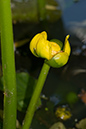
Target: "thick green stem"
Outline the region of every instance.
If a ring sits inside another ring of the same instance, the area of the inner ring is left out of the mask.
[[[28,108],[27,111],[24,122],[23,128],[21,129],[29,129],[31,124],[32,119],[36,108],[36,104],[40,95],[41,92],[46,79],[48,73],[50,68],[50,66],[45,63],[44,64],[43,66],[40,74],[38,80],[33,94]]]
[[[16,129],[16,85],[15,70],[14,53],[13,38],[12,25],[11,8],[11,4],[10,0],[0,0],[0,15],[1,31],[1,45],[2,63],[3,71],[3,75],[4,81],[3,79],[4,87],[4,106],[3,123],[3,129]]]

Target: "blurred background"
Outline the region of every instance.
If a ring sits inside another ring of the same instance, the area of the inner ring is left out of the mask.
[[[71,53],[70,58],[68,62],[64,67],[57,69],[51,68],[45,84],[41,94],[41,100],[42,102],[40,106],[36,112],[31,127],[31,129],[57,129],[66,129],[64,128],[71,129],[86,129],[86,94],[86,13],[85,15],[86,9],[86,0],[11,0],[12,18],[13,25],[14,45],[15,56],[16,70],[18,72],[25,72],[30,73],[30,75],[37,79],[44,61],[43,59],[37,58],[33,56],[29,49],[29,44],[31,40],[34,35],[45,30],[48,34],[48,40],[53,39],[55,38],[60,40],[64,43],[65,36],[68,34],[70,35],[69,41],[71,46]],[[21,123],[25,114],[18,112],[18,119]],[[1,67],[0,69],[0,74],[2,74]],[[66,120],[63,120],[67,117],[65,116],[68,116]],[[1,57],[0,59],[0,65],[1,63]],[[59,109],[60,106],[62,110]],[[60,122],[60,125],[57,123]],[[2,99],[3,95],[1,95]]]

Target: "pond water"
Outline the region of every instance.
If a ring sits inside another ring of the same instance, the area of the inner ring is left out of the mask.
[[[58,0],[59,6],[62,12],[61,17],[57,20],[53,22],[45,21],[47,22],[39,21],[41,22],[35,24],[29,23],[23,23],[15,24],[14,27],[15,40],[19,38],[20,40],[22,36],[25,37],[29,36],[30,39],[37,33],[45,29],[48,33],[48,37],[49,39],[56,38],[61,39],[59,40],[64,41],[64,38],[66,34],[70,34],[70,41],[72,49],[71,55],[69,61],[66,66],[63,67],[59,69],[55,69],[51,68],[45,84],[41,95],[42,99],[42,106],[36,111],[35,116],[33,120],[31,128],[33,129],[37,128],[46,129],[50,128],[53,124],[59,121],[63,123],[66,127],[68,129],[79,128],[76,125],[79,121],[85,118],[86,118],[86,108],[85,104],[86,100],[86,91],[85,93],[86,87],[86,46],[85,48],[86,42],[86,14],[85,16],[86,8],[86,0]],[[31,53],[29,52],[27,48],[28,44],[26,44],[26,45],[16,50],[16,54],[18,51],[23,54],[21,54],[18,58],[18,54],[16,57],[16,63],[17,69],[25,69],[30,72],[31,75],[37,78],[41,69],[43,62],[43,60],[33,57]],[[65,120],[56,117],[55,112],[58,107],[66,106],[67,105],[70,110],[71,115],[72,115],[69,119]],[[28,63],[24,64],[21,63],[25,61]],[[78,97],[83,94],[84,96],[85,97]],[[23,34],[19,33],[20,29]],[[86,129],[82,127],[81,127],[81,129]],[[84,90],[84,94],[83,93]]]
[[[51,68],[43,89],[41,94],[42,106],[36,111],[31,127],[31,129],[49,129],[51,126],[59,121],[63,123],[67,129],[79,129],[79,127],[82,129],[86,129],[86,128],[76,126],[76,122],[77,123],[85,118],[86,118],[86,65],[86,14],[85,16],[86,8],[86,0],[51,0],[54,2],[47,1],[47,6],[46,6],[49,11],[47,13],[47,20],[42,21],[37,17],[37,13],[35,12],[36,13],[32,16],[36,16],[36,22],[32,22],[31,19],[23,19],[20,17],[16,16],[15,9],[15,5],[17,1],[17,6],[21,9],[26,7],[24,6],[23,8],[23,4],[20,8],[19,4],[20,2],[20,5],[23,1],[25,5],[29,2],[30,2],[32,6],[32,1],[28,0],[13,0],[12,3],[12,7],[14,15],[13,23],[14,39],[16,41],[22,40],[27,38],[31,39],[35,34],[44,30],[48,32],[48,39],[56,38],[64,42],[64,39],[67,34],[71,35],[70,36],[70,42],[72,50],[69,61],[65,66],[59,69],[57,69]],[[26,71],[30,73],[33,76],[37,78],[40,72],[43,62],[43,60],[35,57],[32,55],[29,49],[29,45],[28,43],[16,49],[15,53],[16,57],[16,70],[19,71]],[[64,106],[69,108],[66,109],[70,111],[71,116],[69,119],[65,120],[61,118],[62,114],[62,111],[60,116],[61,117],[59,117],[55,115],[55,111],[60,107],[64,107]],[[51,13],[55,18],[56,19],[52,21],[53,17],[49,14]],[[57,128],[53,127],[52,129],[66,129],[64,128]],[[24,16],[30,16],[29,14],[27,15],[25,14]],[[48,21],[50,17],[51,21]],[[26,8],[26,14],[27,12],[28,11]],[[21,15],[19,11],[17,10],[20,15]],[[21,20],[17,19],[19,18],[23,20]],[[34,19],[33,17],[30,18]],[[36,0],[33,1],[36,2]],[[56,8],[57,5],[57,11]],[[37,8],[34,9],[37,10]],[[58,12],[59,9],[59,14]]]

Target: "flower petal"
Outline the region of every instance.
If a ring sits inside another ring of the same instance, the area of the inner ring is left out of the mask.
[[[50,42],[51,46],[51,52],[50,50],[51,56],[51,58],[55,55],[61,50],[60,46],[56,43],[54,42]]]
[[[38,34],[34,36],[30,43],[30,49],[32,53],[36,56],[37,56],[36,51],[36,46],[40,38],[40,34]]]
[[[62,50],[63,44],[60,40],[56,39],[53,39],[49,41],[54,42],[59,45]]]
[[[65,41],[63,51],[67,53],[69,57],[71,50],[70,45],[68,40],[69,36],[68,34],[65,39]]]
[[[43,40],[43,37],[46,41],[47,37],[47,33],[44,31],[40,33],[39,33],[33,37],[33,38],[30,43],[30,49],[33,54],[38,57],[36,50],[37,45],[41,37]]]
[[[47,39],[47,33],[44,31],[40,33],[44,38],[46,41]]]
[[[40,39],[37,45],[37,50],[36,48],[37,55],[40,55],[38,56],[49,60],[51,57],[50,58],[51,55],[49,53],[49,48],[50,50],[49,45],[50,42],[49,41],[44,39],[45,38],[40,38]]]

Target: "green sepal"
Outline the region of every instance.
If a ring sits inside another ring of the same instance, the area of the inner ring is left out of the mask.
[[[58,68],[64,66],[67,62],[69,57],[67,53],[65,52],[59,52],[59,53],[55,55],[52,59],[48,60],[45,60],[45,64],[46,63],[52,67],[54,68]]]
[[[53,39],[49,41],[57,43],[60,47],[62,51],[63,45],[63,44],[60,40],[56,39]]]

